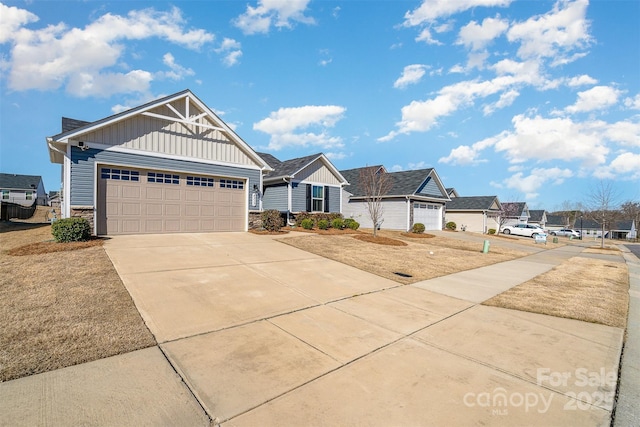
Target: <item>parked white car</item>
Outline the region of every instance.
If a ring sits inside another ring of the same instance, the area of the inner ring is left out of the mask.
[[[550,234],[553,236],[577,237],[580,237],[580,232],[576,230],[570,229],[562,229],[558,230],[550,231]]]
[[[545,231],[541,227],[537,225],[527,224],[517,224],[515,225],[509,225],[503,227],[502,232],[504,234],[511,235],[509,234],[529,237],[534,237],[538,235],[546,235]]]

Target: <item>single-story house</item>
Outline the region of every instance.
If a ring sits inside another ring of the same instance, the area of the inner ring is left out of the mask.
[[[526,202],[502,202],[502,211],[501,215],[506,219],[503,225],[512,225],[517,224],[528,223],[530,216],[529,210]]]
[[[185,90],[93,122],[88,122],[63,118],[62,132],[46,138],[51,161],[62,165],[62,217],[83,216],[91,222],[94,234],[102,235],[123,234],[224,231],[247,231],[250,212],[259,213],[262,207],[259,195],[263,186],[263,175],[273,170],[258,154],[206,105],[189,90]]]
[[[634,220],[620,220],[610,224],[605,224],[605,228],[604,232],[605,238],[616,239],[633,239],[637,238],[637,228]],[[601,238],[602,234],[602,227],[600,223],[594,220],[582,218],[578,217],[573,228],[582,232],[583,239],[590,238]]]
[[[31,175],[25,175],[6,173],[0,173],[0,202],[6,202],[18,204],[25,206],[31,206],[35,203],[43,206],[47,205],[47,194],[45,191],[43,181],[41,176]]]
[[[459,230],[481,233],[487,233],[489,229],[493,229],[497,231],[499,226],[499,219],[501,211],[501,205],[497,196],[470,196],[468,197],[452,197],[450,201],[446,203],[445,222],[455,222]]]
[[[383,215],[383,222],[377,226],[384,229],[409,231],[415,223],[421,223],[425,225],[426,230],[441,230],[443,226],[444,206],[450,199],[444,186],[434,168],[388,173],[384,167],[379,165],[366,167],[375,169],[377,173],[387,174],[391,182],[391,189],[382,197]],[[361,172],[365,167],[340,171],[341,175],[350,183],[342,190],[342,213],[345,218],[353,218],[360,223],[363,228],[374,228],[366,207],[366,196],[360,184]]]
[[[560,215],[548,214],[550,215],[546,215],[546,230],[558,230],[564,228],[568,228],[569,226],[566,216]]]
[[[48,198],[48,205],[55,208],[59,208],[61,205],[60,191],[49,191]]]
[[[529,210],[529,214],[530,216],[528,222],[530,224],[538,225],[542,228],[544,229],[546,228],[547,218],[546,211],[544,210]]]
[[[345,179],[325,155],[320,153],[298,158],[282,161],[270,154],[264,153],[258,153],[269,165],[273,170],[264,176],[263,185],[262,203],[263,209],[275,209],[287,214],[287,220],[290,214],[296,214],[302,212],[311,212],[342,213],[342,200],[341,195],[342,187],[348,183]]]

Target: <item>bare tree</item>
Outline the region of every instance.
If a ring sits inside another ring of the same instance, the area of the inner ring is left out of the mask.
[[[635,222],[636,232],[635,236],[628,236],[631,238],[638,239],[638,228],[640,228],[640,202],[627,201],[621,205],[621,209],[622,215],[625,219],[631,220]]]
[[[501,208],[498,215],[498,235],[502,229],[509,221],[519,217],[521,213],[521,204],[514,202],[501,202]]]
[[[600,225],[601,229],[601,248],[604,248],[605,234],[606,228],[614,223],[619,216],[618,205],[618,201],[619,193],[610,182],[601,181],[598,185],[594,187],[588,195],[588,199],[586,203],[588,210],[585,215]]]
[[[373,235],[377,236],[377,230],[383,220],[384,208],[382,201],[384,195],[388,193],[392,186],[392,181],[388,174],[380,167],[366,167],[360,170],[359,183],[364,196],[368,213],[373,225]]]

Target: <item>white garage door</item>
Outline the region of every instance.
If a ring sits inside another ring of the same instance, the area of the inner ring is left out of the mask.
[[[104,166],[99,168],[97,216],[97,233],[103,235],[158,233],[229,231],[244,231],[246,219],[246,186],[244,180],[221,177],[162,171],[144,170]]]
[[[442,230],[442,222],[441,205],[426,203],[421,203],[415,202],[413,205],[414,208],[413,213],[413,223],[420,223],[424,224],[426,230]]]

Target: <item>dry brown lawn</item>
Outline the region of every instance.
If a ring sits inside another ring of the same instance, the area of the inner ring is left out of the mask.
[[[488,300],[483,304],[494,306],[579,320],[622,328],[626,326],[627,321],[629,278],[626,263],[608,261],[583,257],[573,257],[551,270]]]
[[[424,238],[415,238],[403,236],[398,232],[381,232],[379,236],[404,242],[407,246],[395,246],[374,244],[359,240],[350,235],[335,235],[331,236],[314,234],[306,236],[284,237],[281,241],[309,252],[329,258],[404,284],[408,284],[465,270],[471,269],[525,256],[528,252],[504,248],[497,248],[486,254],[481,253],[481,245],[442,237]],[[394,273],[401,273],[413,277],[403,277]]]
[[[94,360],[155,345],[155,340],[145,325],[99,241],[87,242],[87,247],[77,244],[57,244],[51,242],[50,225],[5,223],[0,223],[0,317],[2,324],[0,331],[0,382]],[[37,253],[48,247],[57,249],[63,246],[66,250],[50,253]],[[21,256],[9,255],[9,250],[19,248],[15,253],[33,253]]]

